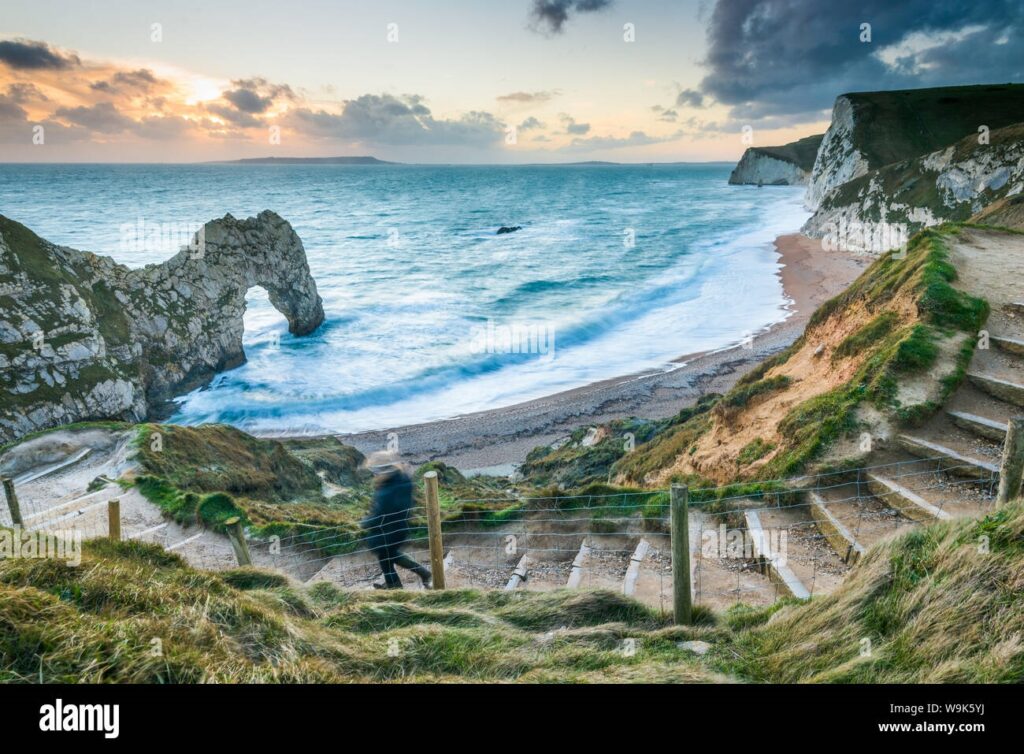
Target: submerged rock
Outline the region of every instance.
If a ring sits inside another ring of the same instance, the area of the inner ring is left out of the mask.
[[[241,341],[247,290],[257,285],[267,290],[271,302],[287,319],[290,333],[301,336],[313,332],[325,319],[321,303],[301,241],[288,222],[266,210],[254,218],[239,221],[230,215],[204,224],[190,245],[165,262],[133,270],[106,257],[51,244],[16,222],[0,216],[0,420],[0,441],[8,441],[33,431],[77,421],[100,419],[140,420],[166,415],[169,399],[208,383],[217,372],[241,365],[246,359]]]

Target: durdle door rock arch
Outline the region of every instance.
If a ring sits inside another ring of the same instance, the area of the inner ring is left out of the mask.
[[[99,419],[142,420],[166,415],[170,398],[208,383],[216,373],[245,363],[242,340],[246,293],[255,285],[265,288],[273,305],[287,318],[290,333],[303,336],[316,330],[325,317],[301,241],[288,222],[269,210],[242,221],[228,215],[204,224],[189,246],[164,263],[133,270],[102,256],[49,243],[24,226],[0,215],[0,443],[27,433],[72,422]]]

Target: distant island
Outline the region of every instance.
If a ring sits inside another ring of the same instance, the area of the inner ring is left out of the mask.
[[[355,165],[386,165],[399,163],[380,160],[372,156],[337,156],[333,157],[272,157],[250,158],[222,161],[214,161],[214,164],[332,164]]]

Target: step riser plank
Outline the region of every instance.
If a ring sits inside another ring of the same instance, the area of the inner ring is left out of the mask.
[[[835,551],[843,561],[850,565],[855,564],[863,554],[864,549],[849,530],[827,509],[827,503],[817,494],[811,491],[810,496],[811,503],[810,512],[818,528]]]
[[[946,447],[917,438],[905,435],[901,435],[897,438],[900,445],[913,454],[925,459],[937,459],[937,463],[943,470],[962,477],[983,480],[987,480],[998,474],[998,466],[980,459],[965,457]]]
[[[978,436],[998,442],[1004,442],[1007,428],[1005,423],[996,422],[986,418],[964,412],[948,411],[949,418],[955,425]]]
[[[808,599],[812,596],[809,591],[787,564],[783,563],[778,553],[764,553],[765,534],[757,511],[745,511],[745,516],[748,532],[753,540],[753,548],[755,556],[765,562],[771,580],[777,583],[789,594],[798,599]]]
[[[996,336],[991,336],[990,341],[1000,349],[1005,352],[1013,355],[1024,356],[1024,341],[1015,339]]]
[[[895,482],[875,474],[867,474],[867,480],[868,488],[874,495],[890,506],[899,510],[904,515],[913,520],[928,523],[938,520],[950,520],[952,517],[950,513],[929,503],[919,496]]]
[[[972,373],[967,375],[971,383],[981,390],[996,398],[1024,408],[1024,385],[1021,385],[989,376]]]

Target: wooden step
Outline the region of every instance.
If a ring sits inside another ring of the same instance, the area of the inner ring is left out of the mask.
[[[968,378],[970,382],[983,391],[999,399],[1024,407],[1024,385],[1019,384],[992,376],[978,373],[968,373]]]
[[[867,472],[866,477],[869,490],[876,496],[905,515],[913,520],[927,522],[935,520],[952,520],[951,514],[933,505],[917,494],[896,482],[888,478],[872,472]]]
[[[754,556],[763,561],[771,579],[780,585],[787,593],[798,599],[809,599],[811,594],[778,552],[769,552],[765,544],[765,534],[757,510],[747,510],[745,515],[748,533],[752,538]]]
[[[990,335],[990,342],[1005,352],[1015,355],[1024,356],[1024,340],[1022,340],[1006,337]]]
[[[924,439],[907,435],[899,435],[896,440],[908,451],[922,458],[929,459],[935,459],[942,470],[964,477],[982,479],[988,479],[999,473],[999,466],[984,460],[963,455],[952,449]]]
[[[1007,424],[969,413],[949,410],[947,413],[953,423],[963,429],[985,438],[1000,442],[1004,441],[1007,430]]]
[[[864,549],[845,525],[829,511],[827,502],[816,492],[810,491],[808,495],[810,502],[810,512],[819,529],[836,552],[845,562],[851,565],[857,562],[864,553]]]

